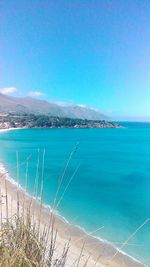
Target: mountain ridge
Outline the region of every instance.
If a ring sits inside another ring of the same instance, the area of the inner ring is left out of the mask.
[[[46,101],[48,100],[43,100],[30,97],[20,97],[8,96],[1,93],[0,94],[0,113],[10,113],[19,114],[17,113],[25,114],[23,113],[32,114],[42,114],[61,117],[76,118],[92,120],[108,120],[109,118],[103,114],[89,107],[85,106],[77,105],[72,105],[64,106],[54,103]]]

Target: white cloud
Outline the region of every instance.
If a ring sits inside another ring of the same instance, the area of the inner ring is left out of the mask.
[[[54,103],[60,106],[65,107],[72,106],[73,105],[72,101],[51,101]]]
[[[68,105],[68,103],[64,101],[55,101],[52,103],[54,103],[60,106],[64,107]]]
[[[93,107],[85,105],[86,104],[80,104],[76,105],[82,108],[83,108],[87,109],[85,108],[90,109],[94,111],[99,112],[99,110]]]
[[[78,104],[79,107],[86,108],[87,106],[83,104]]]
[[[31,97],[39,97],[45,95],[45,94],[39,91],[31,91],[27,94]]]
[[[17,92],[17,88],[13,87],[8,87],[6,88],[0,88],[0,93],[7,95],[12,94],[16,92]]]

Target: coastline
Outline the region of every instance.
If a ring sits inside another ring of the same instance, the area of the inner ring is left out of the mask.
[[[16,129],[14,128],[7,128],[5,129],[0,129],[0,133],[5,132]]]
[[[128,255],[114,247],[113,245],[106,241],[95,237],[88,234],[84,230],[77,226],[71,224],[64,219],[61,215],[53,213],[55,218],[55,227],[58,231],[57,244],[58,242],[58,249],[57,254],[61,253],[61,248],[71,237],[71,242],[69,254],[68,265],[66,266],[71,266],[75,262],[77,257],[80,255],[83,244],[85,241],[85,245],[82,258],[79,266],[84,266],[86,260],[90,257],[89,261],[87,266],[104,267],[104,266],[113,267],[125,266],[126,267],[140,267],[145,266]],[[7,174],[4,168],[0,168],[0,182],[1,194],[5,196],[5,181],[7,181],[7,186],[8,198],[10,205],[10,212],[9,216],[16,213],[17,202],[16,193],[18,190],[20,199],[21,206],[23,206],[23,201],[26,200],[27,206],[32,200],[32,207],[31,211],[37,219],[38,218],[40,207],[40,203],[25,192],[20,186],[18,187],[16,182]],[[48,222],[50,214],[50,209],[46,205],[42,205],[41,228]],[[118,250],[116,257],[108,264],[109,261],[112,257]],[[6,215],[5,205],[3,205],[4,214]]]
[[[19,128],[21,127],[17,128],[8,128],[0,129],[0,133],[6,132],[14,130],[18,130],[23,129],[25,128]]]
[[[0,115],[0,128],[4,129],[8,129],[13,127],[18,128],[55,128],[53,129],[60,128],[66,128],[85,129],[90,128],[88,129],[99,128],[123,128],[121,125],[114,121],[108,120],[100,120],[96,119],[96,120],[91,119],[79,118],[74,118],[57,116],[53,116],[41,114],[21,114],[17,115],[13,114],[6,114],[5,116]]]

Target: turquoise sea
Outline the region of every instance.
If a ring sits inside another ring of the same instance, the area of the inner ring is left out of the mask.
[[[43,200],[45,204],[52,205],[58,186],[59,180],[71,152],[78,142],[78,147],[71,160],[64,177],[58,196],[59,201],[72,175],[79,166],[79,168],[75,176],[71,181],[58,208],[58,212],[69,222],[84,228],[86,231],[91,232],[103,226],[102,229],[94,233],[94,235],[111,242],[118,247],[150,216],[150,124],[146,123],[121,123],[126,127],[119,129],[27,129],[4,132],[0,134],[0,161],[9,172],[11,176],[16,180],[16,155],[18,152],[19,172],[19,183],[25,188],[26,172],[26,160],[29,156],[27,192],[34,195],[34,187],[37,168],[38,154],[40,158],[38,174],[38,192],[40,192],[40,186],[42,174],[42,162],[44,148],[45,150]],[[137,234],[124,249],[125,252],[142,261],[150,260],[150,221]]]

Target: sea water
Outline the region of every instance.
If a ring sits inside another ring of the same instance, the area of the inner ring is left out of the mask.
[[[52,206],[58,204],[57,211],[69,222],[83,228],[88,232],[94,235],[110,242],[119,248],[137,228],[144,223],[146,219],[150,218],[150,124],[146,123],[124,123],[125,128],[115,129],[24,129],[5,132],[0,134],[0,161],[9,172],[10,176],[15,180],[23,187],[27,189],[28,193],[34,195],[42,196],[44,204]],[[123,251],[142,261],[147,261],[150,256],[150,221],[136,234],[124,248]],[[42,195],[41,192],[41,179],[44,184]]]

